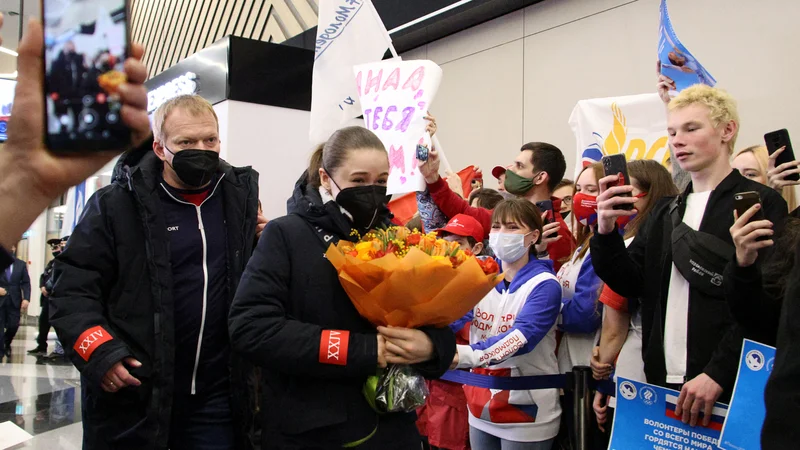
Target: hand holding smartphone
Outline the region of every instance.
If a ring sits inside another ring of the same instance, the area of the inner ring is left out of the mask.
[[[42,10],[45,39],[44,51],[45,61],[44,67],[46,115],[45,124],[47,147],[54,152],[75,152],[117,150],[127,147],[131,140],[131,132],[121,119],[122,102],[118,89],[127,80],[123,64],[130,53],[127,0],[43,0]]]
[[[738,217],[742,217],[751,207],[757,204],[761,204],[760,195],[756,192],[750,191],[748,192],[742,192],[734,194],[734,207]],[[751,219],[746,223],[757,221],[766,220],[762,209],[758,209]]]
[[[778,150],[784,146],[785,148],[782,153],[775,158],[775,168],[782,164],[795,161],[795,157],[787,128],[775,131],[771,132],[764,135],[765,142],[769,155],[773,155]],[[793,174],[785,175],[784,179],[794,181],[800,181],[800,174]]]
[[[601,160],[605,176],[619,175],[619,180],[615,186],[630,185],[630,180],[628,174],[626,158],[623,154],[617,154],[613,155],[603,156]],[[629,211],[635,209],[633,204],[614,205],[614,209],[619,210],[625,210]],[[621,194],[626,197],[632,197],[631,193]]]

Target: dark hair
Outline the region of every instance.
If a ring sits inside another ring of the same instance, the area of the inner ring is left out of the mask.
[[[566,171],[566,162],[563,153],[555,146],[551,144],[542,142],[532,142],[524,144],[521,148],[521,151],[532,151],[531,162],[536,170],[545,171],[548,175],[548,188],[550,192],[554,191],[563,178]]]
[[[786,220],[784,229],[780,237],[775,240],[771,250],[762,267],[762,276],[764,287],[767,290],[779,292],[780,296],[779,298],[783,298],[789,281],[789,277],[793,272],[793,268],[798,262],[796,258],[798,245],[800,245],[800,219],[790,216]]]
[[[314,188],[319,188],[320,184],[319,169],[324,168],[330,175],[343,165],[349,151],[359,149],[379,149],[386,152],[385,147],[378,137],[373,133],[365,128],[357,126],[353,126],[340,129],[333,133],[326,143],[318,145],[311,157],[307,174],[309,185]]]
[[[571,180],[567,179],[562,179],[556,186],[553,190],[554,191],[560,189],[560,188],[569,186],[570,187],[574,187],[575,183]]]
[[[465,236],[457,235],[457,236],[466,238],[470,247],[474,247],[478,242],[474,237],[470,236]],[[441,237],[445,237],[451,235],[455,235],[454,233],[446,232],[447,231],[443,231],[441,232],[440,233]]]
[[[526,226],[532,231],[539,230],[539,237],[536,242],[537,244],[542,240],[543,222],[540,210],[534,204],[527,200],[520,198],[513,198],[501,201],[494,209],[492,216],[492,222],[502,222],[513,221]],[[535,251],[531,245],[531,251]]]
[[[485,188],[477,189],[470,193],[468,202],[471,206],[474,199],[477,198],[479,207],[491,210],[495,208],[504,198],[499,192],[493,189]]]
[[[634,160],[627,163],[629,177],[637,182],[636,187],[640,190],[647,193],[648,203],[626,227],[625,234],[625,239],[635,236],[642,224],[661,198],[665,197],[676,196],[679,194],[678,190],[666,168],[655,160]]]

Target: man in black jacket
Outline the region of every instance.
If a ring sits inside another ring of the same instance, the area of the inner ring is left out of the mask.
[[[49,317],[49,297],[52,291],[52,273],[55,260],[54,258],[48,262],[44,271],[40,276],[39,285],[41,291],[40,300],[41,310],[38,321],[39,332],[37,338],[37,347],[28,351],[28,354],[39,356],[47,354],[47,337],[51,327]],[[69,237],[67,236],[61,239],[56,238],[46,241],[50,245],[52,254],[55,259],[62,251]]]
[[[14,263],[3,270],[0,274],[0,359],[4,355],[10,359],[11,355],[11,343],[18,330],[22,311],[27,311],[31,292],[30,280],[26,262],[16,258]],[[16,246],[11,246],[11,253],[16,254]]]
[[[592,262],[598,276],[616,292],[628,298],[640,298],[642,303],[643,337],[643,355],[648,382],[681,390],[676,412],[686,422],[696,425],[701,410],[705,412],[705,423],[709,422],[715,401],[728,399],[734,386],[742,342],[742,333],[725,302],[722,272],[735,251],[729,230],[734,220],[734,194],[747,191],[757,191],[760,195],[765,215],[777,228],[787,214],[786,203],[775,190],[745,178],[730,167],[729,159],[738,131],[738,116],[733,98],[724,92],[707,86],[697,85],[685,90],[669,104],[668,132],[673,153],[681,168],[690,173],[692,181],[677,199],[668,198],[660,201],[627,250],[615,225],[616,219],[636,213],[613,208],[620,205],[632,205],[636,199],[619,195],[632,192],[631,186],[615,186],[617,175],[605,177],[600,182],[597,231],[591,241]]]
[[[182,96],[168,101],[156,111],[153,122],[154,138],[151,151],[142,148],[123,154],[115,169],[113,183],[97,192],[88,202],[64,252],[56,260],[54,268],[54,291],[51,297],[51,321],[71,359],[82,375],[84,448],[234,448],[247,448],[242,430],[250,424],[247,417],[236,417],[250,402],[240,384],[239,360],[232,357],[228,340],[227,316],[230,303],[252,250],[261,218],[257,215],[258,175],[252,168],[234,168],[219,159],[218,121],[211,105],[199,96]]]

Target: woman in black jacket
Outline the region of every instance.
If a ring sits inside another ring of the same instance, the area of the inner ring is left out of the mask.
[[[324,146],[315,152],[308,171],[297,183],[293,196],[288,203],[289,215],[270,222],[263,234],[243,276],[229,316],[232,347],[262,368],[263,447],[286,449],[324,449],[350,447],[369,449],[399,449],[420,448],[421,442],[415,424],[416,415],[401,413],[379,415],[372,410],[362,393],[365,380],[388,362],[410,361],[424,377],[437,378],[446,371],[454,357],[455,339],[450,329],[399,330],[407,344],[403,358],[386,350],[386,341],[369,322],[361,318],[340,284],[336,271],[324,255],[328,247],[341,239],[353,241],[368,230],[387,222],[389,215],[386,193],[389,166],[385,147],[373,133],[359,126],[336,131]]]

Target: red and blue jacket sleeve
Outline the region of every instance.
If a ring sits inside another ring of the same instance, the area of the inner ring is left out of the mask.
[[[481,342],[469,345],[459,345],[457,349],[459,356],[459,368],[483,367],[498,364],[512,357],[524,355],[531,352],[555,325],[558,318],[561,298],[561,288],[557,280],[549,280],[541,283],[531,292],[510,329],[498,335]]]
[[[593,333],[601,326],[602,310],[602,304],[598,301],[603,284],[602,280],[596,274],[589,253],[584,260],[581,266],[575,288],[575,293],[571,299],[564,299],[562,304],[560,330],[572,333]]]

